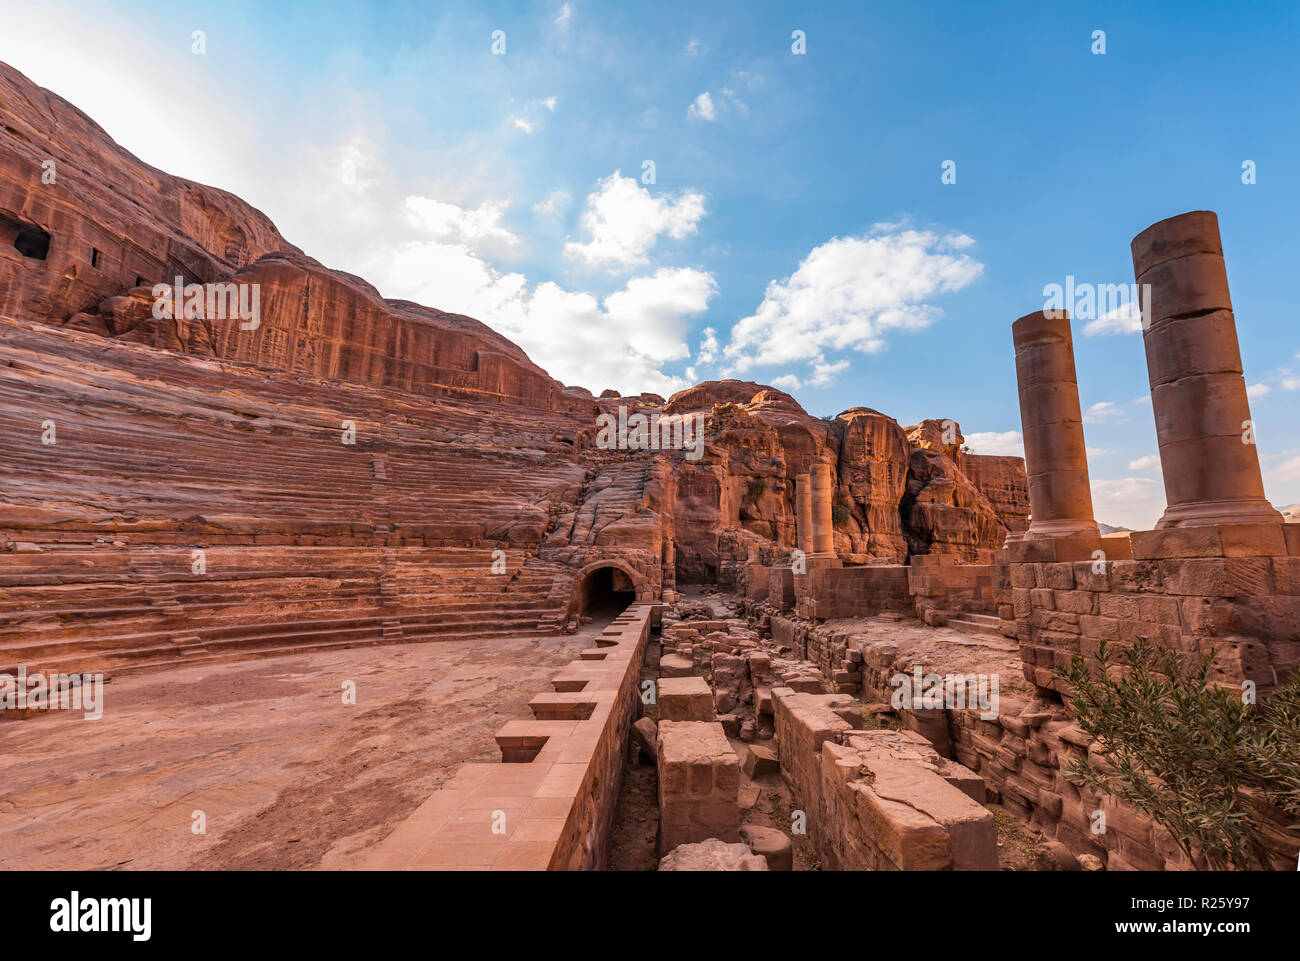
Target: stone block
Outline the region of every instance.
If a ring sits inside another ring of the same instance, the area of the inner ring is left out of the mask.
[[[748,845],[754,854],[765,858],[770,871],[793,871],[793,845],[790,837],[783,832],[773,828],[747,824],[740,827],[740,834],[742,842]]]
[[[778,773],[780,768],[778,757],[775,751],[765,745],[751,744],[747,747],[743,769],[746,775],[752,778]]]
[[[720,725],[715,722],[681,721],[662,721],[658,728],[657,754],[659,775],[660,829],[660,851],[667,852],[681,844],[715,838],[730,842],[738,840],[739,818],[738,792],[739,784],[739,762]]]
[[[667,678],[680,678],[692,676],[694,672],[694,663],[692,659],[678,654],[670,654],[660,658],[660,680]]]
[[[657,697],[659,717],[661,721],[714,721],[714,700],[713,693],[705,679],[697,676],[685,676],[681,677],[665,676],[660,678]]]

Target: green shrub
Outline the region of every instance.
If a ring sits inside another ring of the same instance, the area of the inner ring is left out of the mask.
[[[1188,858],[1214,869],[1270,867],[1269,856],[1261,829],[1260,803],[1270,804],[1291,816],[1300,818],[1300,674],[1252,704],[1240,691],[1209,684],[1215,651],[1196,658],[1154,646],[1142,638],[1112,663],[1106,643],[1101,642],[1093,671],[1082,656],[1075,656],[1069,669],[1055,672],[1070,685],[1070,697],[1081,729],[1096,741],[1104,756],[1098,761],[1091,754],[1070,764],[1064,775],[1072,783],[1129,803],[1166,829]]]
[[[758,500],[766,493],[767,487],[765,479],[761,477],[753,477],[748,484],[748,491],[749,497],[753,500]]]

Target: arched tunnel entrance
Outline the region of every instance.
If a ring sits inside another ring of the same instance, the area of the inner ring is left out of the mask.
[[[628,573],[616,566],[603,566],[590,571],[581,582],[577,591],[578,613],[596,619],[613,618],[636,600],[636,587]]]

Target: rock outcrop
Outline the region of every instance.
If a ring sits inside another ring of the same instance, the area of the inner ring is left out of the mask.
[[[521,349],[480,321],[398,300],[386,300],[361,278],[325,268],[284,239],[265,215],[228,193],[165,174],[129,155],[80,110],[0,63],[0,98],[6,118],[0,136],[0,241],[0,266],[8,282],[0,290],[0,315],[53,325],[64,325],[163,348],[278,370],[404,389],[426,394],[481,398],[586,413],[592,409],[590,395],[573,394],[530,361]],[[174,285],[179,276],[184,284],[257,285],[261,317],[257,328],[243,330],[239,318],[154,319],[152,288],[157,284]]]
[[[795,478],[829,463],[835,487],[834,546],[847,563],[900,562],[918,552],[982,558],[1017,521],[1017,462],[966,474],[960,446],[936,448],[923,424],[921,449],[893,419],[864,407],[827,419],[810,416],[791,395],[759,383],[731,380],[704,383],[669,398],[566,387],[532,363],[522,350],[479,320],[384,297],[363,279],[327,268],[284,239],[266,216],[226,192],[171,176],[140,162],[73,106],[0,63],[0,453],[6,464],[0,521],[0,667],[129,670],[199,659],[252,656],[315,647],[569,630],[602,598],[651,600],[682,582],[723,580],[751,548],[786,556],[796,543]],[[603,442],[598,414],[690,417],[705,426],[696,449]],[[162,291],[179,280],[181,296],[165,305]]]

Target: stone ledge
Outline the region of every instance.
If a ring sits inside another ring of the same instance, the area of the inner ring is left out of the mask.
[[[603,866],[604,842],[613,816],[630,726],[638,701],[637,684],[654,607],[636,603],[601,635],[603,660],[575,660],[552,681],[558,692],[580,689],[582,694],[540,695],[532,702],[544,710],[561,701],[593,705],[589,718],[574,720],[513,720],[502,726],[497,735],[504,763],[469,762],[370,852],[359,867],[380,870],[549,870],[598,869]]]

